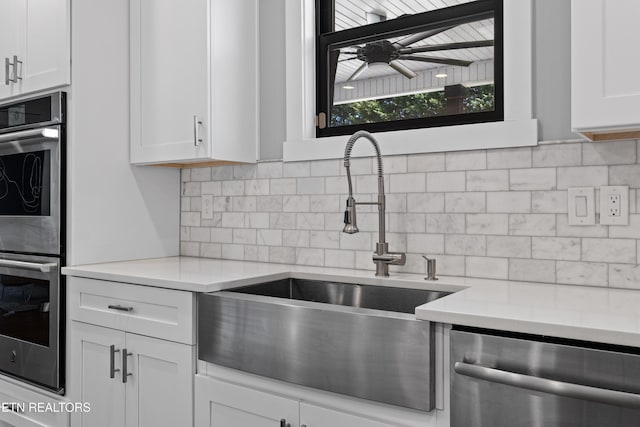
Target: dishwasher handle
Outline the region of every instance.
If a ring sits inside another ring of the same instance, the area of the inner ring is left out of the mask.
[[[454,367],[455,372],[462,375],[505,385],[567,397],[585,400],[627,408],[640,409],[640,395],[631,393],[583,385],[553,380],[496,369],[463,362],[455,362]]]

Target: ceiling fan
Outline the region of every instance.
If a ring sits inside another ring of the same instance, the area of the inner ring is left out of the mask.
[[[409,79],[416,77],[416,73],[399,61],[416,61],[467,67],[473,62],[458,59],[419,55],[414,54],[448,50],[494,46],[494,40],[485,40],[461,42],[411,47],[411,45],[418,42],[455,27],[451,26],[414,34],[398,42],[391,42],[387,40],[381,40],[367,43],[363,46],[358,47],[357,51],[342,51],[341,53],[349,54],[355,56],[340,61],[360,60],[364,62],[350,76],[346,81],[351,81],[356,79],[371,66],[385,66],[393,69]]]

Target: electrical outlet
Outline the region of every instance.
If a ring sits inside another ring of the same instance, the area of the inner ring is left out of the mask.
[[[211,195],[203,195],[202,198],[202,210],[201,215],[202,219],[213,219],[213,196]]]
[[[628,225],[629,219],[629,190],[627,186],[607,186],[603,187],[600,187],[600,224],[607,225]]]

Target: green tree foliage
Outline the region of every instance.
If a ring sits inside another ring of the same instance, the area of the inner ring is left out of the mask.
[[[444,91],[439,91],[386,98],[376,99],[336,105],[332,106],[331,117],[331,127],[400,120],[437,116],[443,113],[445,104]],[[469,113],[494,110],[494,96],[493,85],[482,85],[468,88],[468,93],[463,102],[463,113]]]

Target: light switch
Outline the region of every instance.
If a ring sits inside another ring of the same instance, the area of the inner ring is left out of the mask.
[[[578,188],[568,188],[568,225],[595,225],[595,189],[592,187],[582,187]]]

